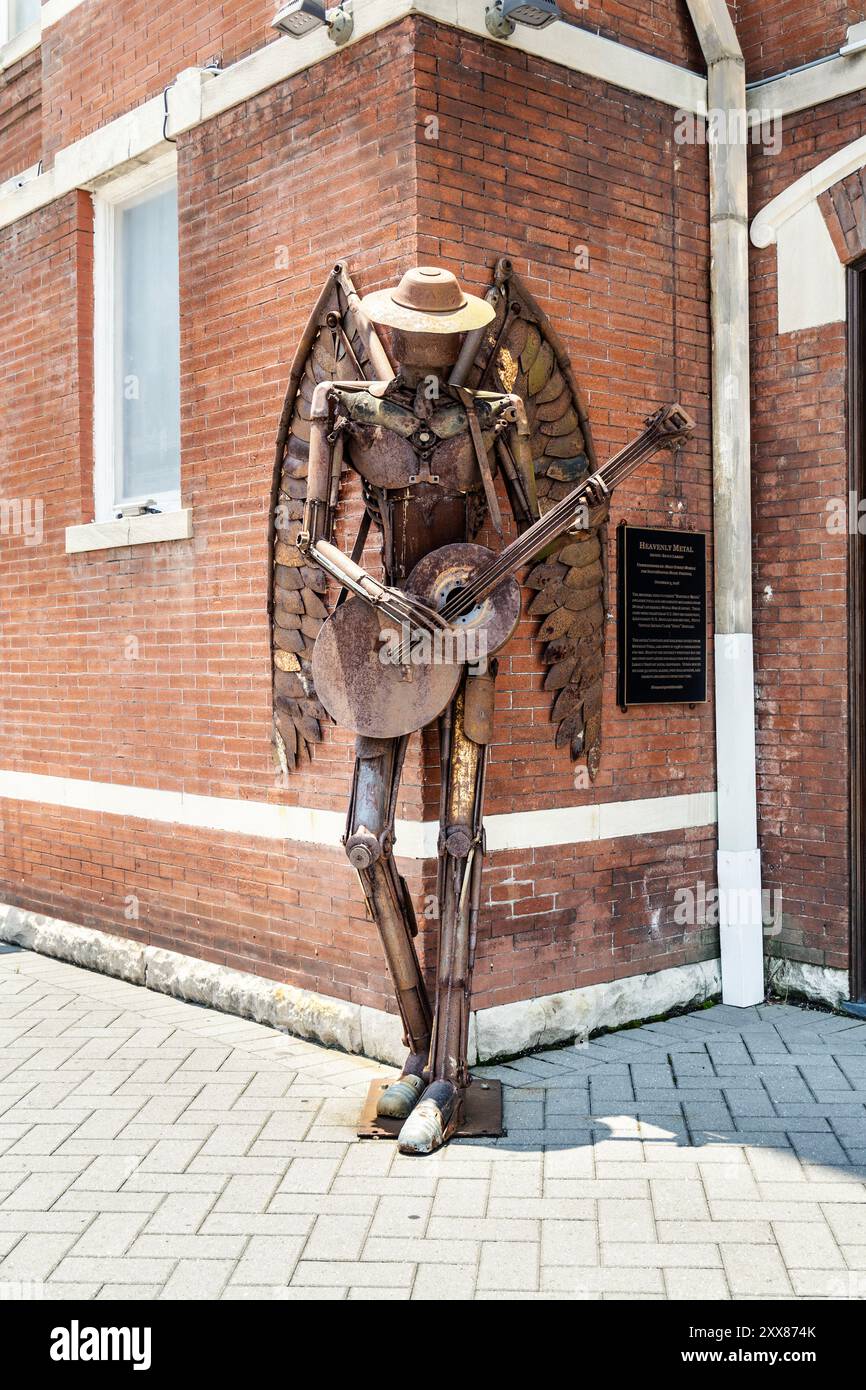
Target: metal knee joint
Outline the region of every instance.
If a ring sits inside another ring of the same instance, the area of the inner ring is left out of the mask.
[[[345,838],[344,845],[349,861],[357,871],[369,868],[382,857],[390,853],[393,841],[390,831],[386,830],[379,836],[362,826]]]
[[[460,825],[444,828],[440,835],[440,849],[455,859],[463,859],[467,858],[473,842],[472,832],[468,827]]]

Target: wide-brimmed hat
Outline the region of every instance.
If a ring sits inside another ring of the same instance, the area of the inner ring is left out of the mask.
[[[370,319],[377,323],[400,330],[422,333],[459,333],[482,327],[495,317],[495,309],[486,300],[464,292],[455,276],[447,270],[433,267],[417,267],[406,272],[396,288],[374,292],[363,297],[362,305]]]

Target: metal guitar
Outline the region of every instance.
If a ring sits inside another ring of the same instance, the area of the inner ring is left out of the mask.
[[[318,542],[318,561],[325,570],[333,550],[334,576],[356,595],[340,605],[319,630],[311,662],[320,701],[338,724],[361,735],[377,738],[401,737],[423,727],[440,715],[455,695],[464,666],[495,655],[511,637],[521,617],[521,594],[514,575],[561,535],[580,526],[584,509],[600,502],[636,468],[662,448],[671,447],[689,436],[695,424],[678,404],[660,409],[648,418],[641,434],[497,555],[477,544],[449,544],[428,554],[413,568],[400,595],[378,584],[325,541]]]

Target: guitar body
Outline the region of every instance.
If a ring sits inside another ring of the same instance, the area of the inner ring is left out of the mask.
[[[311,661],[317,696],[337,724],[358,734],[375,738],[395,738],[423,728],[442,713],[455,695],[464,665],[494,655],[510,638],[519,622],[521,607],[520,588],[514,579],[505,578],[484,601],[453,623],[454,633],[435,635],[400,633],[393,620],[359,597],[350,597],[325,621],[317,637]],[[430,553],[415,566],[404,589],[440,612],[449,598],[495,558],[487,548],[472,544],[451,544]]]

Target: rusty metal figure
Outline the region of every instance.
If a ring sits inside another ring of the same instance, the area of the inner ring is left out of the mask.
[[[567,678],[554,685],[573,754],[580,753],[599,677],[596,649],[583,677],[567,643],[603,638],[598,608],[604,576],[599,534],[610,490],[590,472],[591,443],[566,360],[544,335],[509,311],[501,285],[485,301],[465,293],[449,271],[426,267],[408,271],[396,288],[359,298],[343,267],[337,266],[314,311],[296,360],[280,433],[275,497],[273,592],[276,740],[282,764],[290,768],[306,746],[316,741],[324,710],[357,734],[355,769],[344,843],[382,940],[409,1051],[401,1078],[382,1093],[377,1112],[401,1120],[400,1151],[426,1155],[441,1146],[459,1126],[469,1075],[467,1056],[470,1000],[484,853],[483,800],[493,722],[495,660],[466,664],[460,655],[416,664],[401,644],[395,660],[382,662],[380,637],[386,622],[399,633],[449,638],[483,616],[493,653],[507,640],[520,614],[519,593],[513,580],[479,596],[469,616],[473,587],[491,553],[471,545],[486,513],[500,536],[503,530],[495,483],[497,464],[519,533],[540,525],[531,434],[524,401],[517,392],[479,389],[478,357],[498,355],[494,385],[509,371],[509,341],[526,344],[529,327],[552,366],[534,384],[556,432],[543,437],[568,495],[577,479],[589,477],[585,497],[591,513],[580,534],[572,534],[573,566],[545,556],[537,589],[558,595],[543,611],[566,614],[552,639],[566,652]],[[416,923],[410,895],[392,854],[397,796],[409,733],[439,717],[441,788],[438,887],[439,939],[435,994],[430,999],[415,950]],[[366,516],[350,558],[331,543],[344,462],[361,477]],[[359,565],[370,521],[381,530],[384,583]],[[340,605],[323,626],[326,575],[341,585]],[[388,327],[395,370],[372,323]]]

